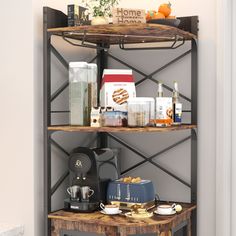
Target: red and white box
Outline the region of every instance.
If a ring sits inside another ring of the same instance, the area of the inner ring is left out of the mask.
[[[105,69],[103,73],[102,83],[100,93],[100,106],[105,107],[114,107],[115,110],[126,111],[127,111],[127,102],[129,98],[133,98],[136,97],[136,92],[133,74],[132,70],[114,69]]]

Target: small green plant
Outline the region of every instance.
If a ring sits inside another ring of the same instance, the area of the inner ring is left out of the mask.
[[[116,6],[119,2],[119,0],[82,0],[82,1],[85,5],[86,8],[88,8],[88,13],[92,15],[93,17],[100,16],[111,17],[112,15],[112,8]]]

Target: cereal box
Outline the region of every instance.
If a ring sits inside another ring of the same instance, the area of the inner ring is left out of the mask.
[[[115,110],[126,111],[127,111],[127,102],[129,98],[133,98],[136,97],[136,92],[134,80],[132,72],[132,70],[112,69],[105,69],[103,73],[102,83],[100,93],[100,105],[105,107],[109,106],[114,107]]]

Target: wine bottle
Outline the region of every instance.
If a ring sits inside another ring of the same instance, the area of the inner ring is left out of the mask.
[[[157,97],[163,97],[163,89],[162,84],[160,81],[158,84],[158,88]]]

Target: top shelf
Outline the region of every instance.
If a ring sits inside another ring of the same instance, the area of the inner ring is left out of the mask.
[[[96,44],[104,44],[113,45],[120,44],[145,43],[160,42],[179,41],[196,39],[198,37],[193,34],[175,27],[165,25],[157,24],[150,24],[141,23],[137,24],[118,24],[98,25],[94,26],[92,25],[88,25],[72,27],[52,28],[47,29],[52,35],[56,35],[68,38]]]

